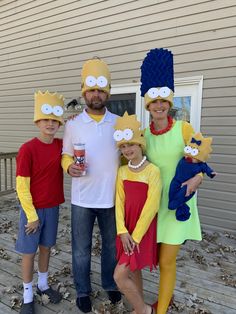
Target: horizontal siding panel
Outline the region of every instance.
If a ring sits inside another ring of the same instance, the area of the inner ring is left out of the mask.
[[[226,136],[234,136],[236,135],[236,131],[235,127],[231,128],[233,127],[219,126],[210,126],[212,127],[204,126],[202,124],[201,128],[201,132],[204,134],[211,134],[211,136],[222,134],[224,134]]]
[[[110,64],[119,64],[123,58],[123,63],[126,58],[124,57],[131,54],[134,61],[139,50],[141,50],[139,63],[140,65],[141,61],[149,48],[139,49],[143,46],[139,43],[130,48],[130,45],[122,47],[118,47],[115,49],[106,47],[105,51],[98,51],[97,46],[95,46],[97,50],[92,52],[90,47],[85,50],[87,51],[78,51],[72,55],[71,50],[66,50],[65,56],[64,54],[62,59],[58,54],[53,53],[49,56],[44,54],[40,58],[32,57],[28,56],[22,60],[22,58],[16,60],[12,59],[7,61],[3,61],[0,59],[0,72],[6,72],[5,66],[7,67],[7,71],[15,71],[30,68],[44,67],[48,66],[64,64],[71,63],[72,65],[74,61],[77,65],[80,62],[84,62],[88,58],[95,54],[100,56],[104,58]],[[186,63],[182,64],[180,68],[181,72],[186,71],[190,71],[203,70],[215,68],[229,67],[236,66],[235,62],[235,58],[225,58],[219,62],[219,60],[211,60],[211,56],[209,53],[209,61],[202,61],[196,65],[196,62]],[[175,53],[176,57],[175,66],[177,74],[178,72],[179,63],[178,60],[178,54]],[[150,43],[150,48],[155,47],[156,43]],[[192,40],[195,40],[193,36],[191,36]],[[200,64],[203,67],[199,67]],[[224,34],[226,33],[224,29]],[[199,37],[202,39],[202,36]],[[236,27],[235,32],[236,34]]]
[[[210,181],[206,180],[204,180],[204,189],[210,190],[210,189],[214,191],[223,191],[235,193],[236,191],[236,184],[228,183],[225,182],[222,186],[222,184],[221,182],[217,182],[217,175],[215,178]],[[214,170],[217,172],[217,171],[215,168]],[[220,177],[220,174],[219,175]]]
[[[13,62],[14,64],[19,62],[19,58],[29,61],[28,58],[34,56],[36,60],[41,57],[41,54],[43,54],[45,58],[55,57],[59,57],[63,56],[66,50],[72,55],[78,51],[78,44],[80,47],[80,53],[84,53],[89,50],[93,49],[94,43],[96,43],[96,47],[94,49],[97,51],[110,48],[110,49],[119,48],[129,45],[135,49],[135,45],[139,44],[140,41],[145,42],[153,42],[154,34],[150,32],[142,34],[135,36],[127,37],[125,30],[122,38],[117,38],[116,34],[114,34],[112,39],[109,32],[107,36],[107,39],[105,34],[100,34],[101,40],[98,35],[93,38],[89,37],[68,41],[70,42],[61,43],[54,45],[43,46],[39,45],[40,41],[40,37],[33,49],[26,50],[13,52],[6,54],[1,55],[1,63],[7,60]],[[193,53],[192,59],[188,54],[184,54],[185,58],[186,58],[185,62],[199,60],[205,60],[208,56],[203,52]],[[230,57],[233,53],[231,49],[223,50],[224,49],[219,49],[214,51],[212,58],[216,59],[221,56],[226,57]],[[226,20],[231,22],[228,25],[234,27],[236,23],[236,17],[230,19]],[[209,28],[219,28],[219,21],[213,25],[209,25]],[[184,30],[189,33],[189,26]],[[172,36],[176,37],[176,32],[174,32]],[[214,21],[211,23],[214,24]],[[132,45],[129,44],[132,42]]]
[[[202,117],[210,117],[208,116],[215,117],[222,116],[224,117],[231,116],[236,116],[236,106],[222,106],[220,107],[206,107],[202,108],[201,115],[202,113]],[[221,99],[221,103],[222,105],[222,101]],[[227,104],[228,105],[228,101]]]
[[[210,198],[210,199],[214,198],[216,200],[221,200],[228,199],[232,202],[236,202],[236,193],[232,193],[223,191],[218,191],[206,190],[207,189],[199,191],[199,197]]]
[[[226,221],[223,219],[218,219],[214,217],[209,217],[205,215],[204,214],[204,224],[203,222],[202,226],[212,227],[213,230],[215,230],[217,225],[221,231],[226,231],[226,224],[227,226],[227,230],[231,232],[235,233],[235,220],[231,221],[227,221],[227,224]],[[201,219],[203,216],[203,215],[200,217]],[[202,222],[202,219],[201,220]]]
[[[223,95],[221,97],[215,98],[204,98],[203,105],[203,110],[206,107],[222,107],[222,103],[226,104],[225,103],[225,99]],[[227,106],[233,106],[235,102],[235,97],[227,97]],[[236,72],[236,67],[235,69],[233,68]]]
[[[85,45],[87,41],[91,42],[98,41],[105,41],[130,37],[135,44],[135,37],[148,34],[155,35],[160,40],[170,39],[171,37],[175,37],[177,31],[176,27],[178,27],[178,36],[180,37],[186,34],[191,34],[197,33],[196,30],[197,24],[193,29],[194,20],[184,21],[185,17],[178,17],[179,25],[176,25],[175,17],[171,20],[167,17],[166,12],[164,16],[166,18],[162,21],[160,14],[158,12],[158,24],[155,15],[150,15],[147,21],[147,17],[135,17],[132,22],[129,18],[128,20],[127,12],[124,13],[124,21],[115,24],[113,16],[112,15],[110,25],[104,25],[104,19],[102,26],[98,26],[96,21],[86,21],[87,25],[83,26],[81,19],[79,20],[79,24],[72,23],[71,20],[71,15],[69,20],[72,25],[66,26],[65,21],[58,21],[62,25],[57,30],[55,22],[49,31],[49,25],[46,25],[47,30],[44,34],[43,30],[39,37],[36,27],[35,33],[30,32],[27,36],[27,30],[24,31],[24,37],[20,38],[18,34],[9,35],[9,31],[6,40],[2,39],[3,45],[1,50],[1,54],[12,53],[12,47],[14,47],[14,51],[22,50],[27,51],[27,54],[38,46],[38,42],[40,39],[40,47],[45,47],[48,45],[52,45],[51,50],[56,50],[59,45],[61,50],[66,44],[68,48],[75,47],[78,41],[81,41],[80,46]],[[211,21],[212,12],[205,13],[203,17],[201,12],[200,16],[196,16],[196,24],[201,20],[201,32],[212,31],[212,28],[220,31],[219,26],[225,17],[227,17],[228,26],[235,26],[235,18],[230,7],[220,11],[214,15],[214,21]],[[230,33],[226,33],[224,37],[231,37],[234,41],[234,37]],[[205,18],[207,22],[203,24],[204,17]],[[180,44],[184,44],[184,41],[180,39],[181,40]],[[90,24],[94,22],[94,27]],[[192,40],[185,39],[187,42]],[[205,39],[206,45],[209,45]],[[215,39],[215,35],[211,37]],[[202,37],[200,41],[204,41]],[[233,17],[229,18],[230,14]],[[78,23],[78,16],[76,22]],[[218,17],[219,20],[215,21]],[[189,39],[192,38],[188,35]]]
[[[224,207],[222,208],[216,208],[212,209],[211,207],[201,206],[198,205],[198,209],[199,209],[200,216],[202,215],[210,217],[214,217],[216,219],[222,219],[222,215],[224,216],[224,220],[229,221],[235,221],[236,219],[236,213],[232,211],[226,211]]]
[[[234,161],[234,164],[228,164],[224,163],[225,158],[222,158],[222,163],[215,163],[211,162],[211,167],[215,169],[213,170],[216,170],[216,172],[221,173],[227,173],[236,174],[236,166]]]
[[[167,1],[161,4],[157,4],[155,0],[137,1],[124,1],[113,0],[109,2],[109,6],[108,7],[107,2],[103,1],[94,5],[89,11],[89,7],[80,7],[79,1],[69,5],[68,10],[59,8],[58,8],[50,2],[42,7],[42,12],[40,12],[40,8],[33,10],[29,17],[25,16],[22,26],[17,20],[11,22],[12,28],[14,25],[18,33],[24,31],[27,37],[28,28],[24,25],[30,23],[31,28],[36,28],[39,22],[41,23],[42,33],[44,30],[44,24],[48,24],[53,23],[55,29],[63,22],[64,26],[68,23],[75,24],[79,20],[81,24],[90,20],[90,24],[88,26],[92,28],[98,25],[97,19],[103,19],[103,25],[111,24],[115,22],[122,22],[128,19],[136,19],[141,16],[151,17],[150,12],[156,12],[159,16],[158,20],[162,20],[162,15],[165,20],[168,12],[168,20],[174,19],[180,16],[187,16],[210,10],[213,10],[217,16],[217,9],[221,9],[222,12],[228,6],[230,7],[234,5],[233,0],[227,0],[223,3],[219,1],[213,6],[212,4],[203,0],[197,2],[199,4],[192,5],[191,1],[184,0],[174,1],[171,4]],[[121,4],[118,9],[113,8],[119,4]],[[63,18],[59,19],[57,17],[61,14]],[[206,2],[201,4],[198,2]],[[36,13],[36,17],[34,16],[34,12]],[[10,34],[9,29],[7,34]],[[49,29],[48,25],[45,26]]]
[[[226,156],[226,154],[231,155],[232,155],[236,156],[236,142],[233,147],[231,144],[230,146],[224,145],[215,145],[215,142],[213,137],[213,151],[215,155],[219,154],[223,152]]]
[[[211,159],[211,163],[217,164],[217,163],[234,164],[235,164],[235,159],[233,155],[231,156],[232,155],[223,154],[224,152],[225,151],[221,152],[221,154],[212,154]]]
[[[229,213],[230,214],[233,212],[231,211],[235,211],[235,203],[231,202],[227,200],[221,201],[223,200],[217,200],[208,198],[198,197],[198,207],[199,209],[203,208],[203,206],[210,208],[209,210],[213,210],[215,209],[225,211]]]
[[[230,145],[235,145],[235,137],[233,136],[227,136],[215,135],[213,139],[213,144],[215,148],[215,145],[221,145],[219,144]]]
[[[235,117],[227,117],[227,120],[225,116],[219,117],[212,117],[210,116],[206,118],[204,116],[202,119],[202,124],[205,125],[209,126],[222,125],[235,126]],[[224,91],[225,93],[225,88]],[[236,94],[235,95],[236,97]]]
[[[86,7],[89,12],[89,8],[92,4],[98,6],[100,2],[105,2],[105,0],[89,0],[85,1],[67,0],[68,1],[43,0],[31,1],[32,3],[27,4],[23,5],[25,1],[20,1],[20,4],[14,12],[17,13],[17,18],[14,19],[10,11],[8,16],[4,10],[0,16],[2,22],[0,25],[9,24],[15,27],[25,23],[29,23],[35,20],[31,18],[38,14],[38,20],[40,20],[40,16],[47,14],[46,16],[49,17],[53,15],[53,12],[59,14],[62,12],[73,11],[73,9]],[[65,9],[67,6],[67,10]]]

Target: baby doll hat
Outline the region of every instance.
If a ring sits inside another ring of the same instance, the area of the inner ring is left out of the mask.
[[[202,162],[206,162],[209,157],[210,157],[210,153],[212,152],[211,143],[212,145],[212,139],[211,137],[207,138],[204,138],[200,132],[198,133],[196,133],[191,136],[184,149],[184,156],[194,158]]]
[[[63,95],[60,95],[55,92],[54,93],[50,93],[49,91],[44,92],[38,91],[39,92],[35,92],[34,99],[35,99],[34,106],[34,122],[44,119],[47,119],[56,120],[60,122],[60,124],[63,124],[64,103],[64,99]]]
[[[141,96],[144,97],[145,103],[145,107],[148,111],[148,105],[157,99],[163,99],[169,101],[170,105],[173,106],[174,86],[174,77],[173,56],[172,52],[167,49],[161,48],[156,48],[149,51],[145,57],[141,66]]]
[[[119,147],[123,144],[132,143],[141,145],[143,152],[145,151],[146,147],[146,143],[144,137],[143,131],[140,130],[141,123],[137,120],[137,116],[135,114],[131,115],[128,115],[127,110],[122,117],[117,118],[116,123],[114,127],[116,131],[115,131],[113,136],[116,142],[117,142],[117,146]]]
[[[111,82],[111,77],[109,69],[107,65],[104,61],[99,58],[96,57],[85,62],[82,68],[81,77],[81,82],[82,94],[83,96],[86,91],[97,89],[97,90],[101,90],[105,92],[109,95],[110,95]]]

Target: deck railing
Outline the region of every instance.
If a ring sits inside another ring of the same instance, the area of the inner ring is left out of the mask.
[[[15,160],[17,153],[18,152],[12,152],[10,153],[0,153],[0,196],[4,195],[9,194],[15,191]]]

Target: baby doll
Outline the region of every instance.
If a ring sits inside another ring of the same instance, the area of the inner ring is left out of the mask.
[[[190,139],[184,149],[184,156],[179,162],[177,166],[175,175],[171,182],[169,192],[169,202],[168,207],[171,211],[176,209],[176,219],[180,221],[184,221],[188,220],[191,214],[189,208],[186,202],[191,199],[195,192],[186,197],[187,185],[182,186],[183,183],[193,177],[199,173],[206,173],[211,179],[217,174],[207,165],[206,161],[209,157],[209,155],[212,151],[211,146],[212,138],[204,138],[201,133],[195,133]]]

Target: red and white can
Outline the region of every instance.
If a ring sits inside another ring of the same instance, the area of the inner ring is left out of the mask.
[[[81,174],[82,176],[86,175],[86,171],[85,158],[85,144],[81,143],[77,143],[79,144],[74,144],[74,149],[75,163],[79,165],[81,169]]]

